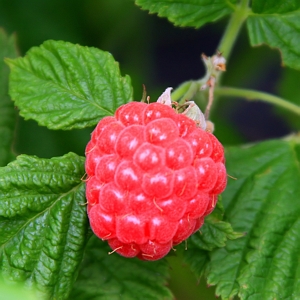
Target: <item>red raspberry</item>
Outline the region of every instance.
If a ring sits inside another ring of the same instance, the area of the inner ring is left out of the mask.
[[[211,213],[215,206],[218,196],[225,188],[227,181],[226,170],[224,164],[224,150],[219,141],[211,134],[196,126],[196,123],[184,115],[176,113],[170,106],[159,103],[148,104],[136,102],[132,102],[118,108],[114,117],[107,117],[101,120],[92,134],[91,140],[86,149],[86,170],[88,177],[86,192],[88,203],[88,213],[92,229],[99,238],[106,240],[114,251],[125,257],[137,257],[144,260],[157,260],[167,255],[173,245],[177,245],[187,238],[201,227],[207,214]]]

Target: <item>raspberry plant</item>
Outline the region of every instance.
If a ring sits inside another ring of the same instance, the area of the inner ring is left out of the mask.
[[[75,129],[90,128],[89,134],[98,123],[117,114],[120,107],[140,98],[137,90],[134,97],[130,76],[121,74],[118,64],[110,53],[99,49],[61,41],[48,40],[38,47],[33,47],[22,57],[17,57],[15,37],[7,35],[2,29],[0,34],[0,253],[1,291],[6,299],[12,293],[27,299],[174,299],[173,291],[167,286],[173,256],[188,265],[198,278],[204,277],[208,285],[216,285],[215,294],[223,299],[300,299],[299,273],[300,221],[300,208],[299,137],[295,132],[287,137],[243,145],[225,146],[226,170],[229,175],[227,188],[219,199],[213,212],[205,218],[203,226],[184,243],[179,244],[166,257],[156,261],[143,261],[136,258],[127,258],[114,253],[108,254],[111,250],[106,242],[96,237],[90,228],[87,210],[93,211],[86,199],[86,185],[92,184],[85,175],[85,157],[71,152],[59,157],[46,158],[16,153],[14,149],[15,122],[17,111],[25,119],[32,119],[51,130],[67,130],[70,136]],[[176,26],[199,28],[208,23],[220,21],[227,16],[228,24],[217,48],[228,61],[226,73],[213,73],[214,89],[204,90],[212,75],[209,67],[205,76],[197,80],[187,80],[172,91],[172,100],[182,104],[186,101],[194,101],[203,106],[203,100],[211,99],[211,92],[221,99],[214,103],[213,110],[217,111],[224,107],[222,97],[244,97],[250,100],[259,100],[273,104],[282,115],[287,115],[290,122],[297,127],[300,113],[298,73],[292,90],[292,74],[283,85],[282,91],[290,100],[267,93],[249,89],[223,86],[222,81],[230,72],[233,61],[230,57],[236,39],[244,24],[252,47],[264,44],[280,50],[283,66],[300,70],[300,5],[299,1],[267,0],[240,1],[170,0],[136,0],[135,4],[142,9],[166,18]],[[216,125],[216,137],[229,128]],[[121,175],[116,179],[123,184],[128,184]],[[16,289],[20,285],[26,289],[26,294]],[[81,134],[77,129],[76,136],[78,140]],[[219,124],[212,113],[212,121]],[[200,292],[195,299],[202,299]],[[88,176],[93,176],[87,168]],[[248,76],[244,73],[238,76]]]

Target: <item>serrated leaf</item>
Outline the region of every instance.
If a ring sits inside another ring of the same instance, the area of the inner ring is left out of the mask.
[[[227,188],[223,194],[223,201],[227,218],[235,230],[248,233],[245,237],[237,240],[227,242],[225,247],[214,250],[211,254],[211,260],[208,266],[208,284],[217,285],[216,293],[224,299],[230,299],[237,295],[244,299],[258,300],[271,299],[297,299],[300,294],[300,265],[298,264],[300,248],[300,164],[300,139],[295,137],[288,140],[279,140],[269,141],[245,148],[228,148],[226,152],[227,164],[227,171],[238,179],[230,180]]]
[[[223,221],[224,211],[221,196],[214,211],[210,215],[205,218],[205,222],[198,232],[192,235],[188,240],[186,246],[186,251],[184,251],[184,257],[186,261],[190,264],[191,268],[197,275],[197,276],[201,276],[205,274],[207,265],[209,261],[210,252],[217,248],[224,247],[226,244],[228,239],[237,239],[243,237],[245,233],[239,233],[234,231],[230,223]]]
[[[61,41],[47,41],[39,47],[34,47],[29,50],[25,57],[6,61],[11,68],[10,83],[10,95],[20,110],[20,114],[26,119],[34,119],[41,125],[53,129],[65,129],[82,128],[95,125],[99,120],[105,116],[113,114],[117,107],[132,100],[132,89],[129,76],[122,77],[117,63],[110,53],[94,48],[85,47]]]
[[[283,64],[292,68],[300,70],[300,5],[298,5],[297,10],[283,14],[276,13],[272,14],[268,13],[260,14],[253,14],[248,17],[247,24],[251,45],[254,46],[260,45],[265,43],[271,47],[279,49],[282,57]]]
[[[8,37],[4,31],[0,27],[0,167],[6,165],[12,158],[12,150],[11,150],[14,133],[16,114],[13,103],[10,98],[8,94],[8,80],[9,68],[5,65],[4,60],[5,57],[13,58],[17,56],[17,51],[15,45],[15,37],[13,36]]]
[[[167,17],[169,21],[179,26],[189,26],[198,28],[209,22],[215,21],[233,12],[235,8],[236,0],[190,0],[135,0],[136,4],[142,7],[142,9],[149,10],[150,13],[157,13],[161,17]]]
[[[205,218],[205,224],[201,227],[200,231],[191,236],[189,241],[193,244],[199,249],[204,250],[211,251],[216,248],[225,247],[227,239],[235,239],[244,236],[244,233],[238,233],[234,231],[230,223],[223,221],[224,210],[223,205],[220,198],[217,203],[216,207],[212,213]]]
[[[200,249],[205,249],[203,250],[211,251],[216,248],[220,248],[225,246],[228,239],[236,239],[244,236],[244,233],[238,233],[234,231],[230,223],[218,220],[214,220],[209,217],[205,222],[205,223],[202,227],[200,232],[193,235],[191,238],[192,243]]]
[[[19,156],[15,161],[0,169],[0,270],[5,280],[11,282],[25,281],[25,284],[29,287],[35,286],[39,292],[39,299],[67,299],[77,275],[87,238],[88,223],[86,214],[85,199],[85,189],[81,179],[84,173],[84,159],[72,153],[70,153],[62,157],[47,159],[41,159],[24,155]]]
[[[109,255],[108,252],[112,250],[106,245],[108,244],[93,236],[90,240],[87,247],[80,274],[74,286],[70,299],[83,300],[89,300],[93,299],[102,300],[106,299],[113,300],[125,300],[140,299],[155,300],[160,299],[162,300],[173,299],[172,292],[165,286],[168,275],[168,266],[165,260],[150,262],[142,261],[135,258],[131,259],[122,257],[115,253]]]

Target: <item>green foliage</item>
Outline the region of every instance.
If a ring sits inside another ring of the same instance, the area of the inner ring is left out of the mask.
[[[227,189],[223,194],[223,198],[226,214],[226,219],[236,230],[247,233],[243,238],[227,242],[225,247],[216,248],[210,253],[204,252],[201,246],[193,242],[191,252],[186,254],[197,274],[201,275],[204,271],[208,277],[208,284],[217,285],[216,293],[224,299],[230,299],[237,294],[243,299],[291,299],[300,293],[300,287],[297,282],[300,272],[299,266],[296,262],[300,248],[300,237],[299,233],[300,227],[300,172],[299,168],[300,150],[300,141],[298,137],[293,137],[288,140],[266,142],[244,148],[236,147],[228,148],[226,153],[227,157],[227,168],[229,173],[237,177],[237,180],[230,180]],[[205,257],[210,259],[208,264],[200,268],[199,260],[205,261]],[[193,236],[190,240],[195,241],[198,236]]]
[[[215,249],[225,247],[228,239],[233,240],[238,239],[244,236],[246,234],[242,233],[234,232],[234,231],[230,223],[223,221],[224,215],[224,211],[223,204],[220,198],[217,203],[216,207],[212,213],[205,218],[205,222],[199,231],[191,236],[188,240],[186,244],[186,251],[184,251],[184,259],[190,264],[191,268],[199,277],[203,275],[207,275],[206,272],[207,265],[210,260],[209,256],[211,251]]]
[[[212,2],[211,0],[200,0],[196,1],[192,0],[162,0],[135,0],[136,4],[141,6],[142,9],[146,9],[150,11],[150,13],[156,13],[162,17],[167,17],[169,21],[173,22],[175,25],[184,26],[189,26],[198,28],[209,22],[215,21],[229,14],[233,11],[234,7],[233,3],[236,3],[236,0],[217,0]]]
[[[300,3],[296,10],[291,12],[280,14],[282,12],[266,13],[250,15],[247,21],[248,30],[251,44],[253,46],[265,43],[272,47],[279,48],[282,55],[283,63],[291,68],[300,69],[300,60],[299,39],[294,37],[299,36],[300,26]]]
[[[299,35],[300,29],[300,1],[298,0],[287,1],[283,0],[278,1],[274,0],[265,1],[257,0],[252,2],[252,13],[250,13],[247,22],[247,27],[251,45],[255,46],[263,44],[267,44],[271,47],[276,48],[280,51],[282,57],[283,65],[300,70],[300,62],[299,39],[294,38]]]
[[[65,299],[69,294],[77,275],[79,265],[83,256],[83,252],[87,239],[87,220],[84,195],[85,187],[81,180],[84,173],[83,158],[71,153],[63,157],[48,159],[43,159],[22,155],[5,167],[0,168],[0,270],[5,281],[20,282],[25,281],[27,286],[36,286],[41,296],[46,296],[52,299]]]
[[[0,166],[4,166],[11,160],[13,156],[11,147],[13,139],[15,126],[16,114],[14,108],[13,103],[10,99],[8,93],[8,74],[9,70],[4,62],[4,58],[7,57],[13,58],[17,56],[17,52],[15,46],[15,40],[14,36],[8,37],[0,27]]]
[[[121,75],[118,65],[110,53],[91,47],[85,47],[67,42],[48,40],[38,47],[31,48],[24,57],[14,59],[17,55],[14,36],[9,37],[0,30],[0,275],[7,284],[25,283],[26,289],[32,289],[38,299],[173,299],[172,291],[166,286],[169,278],[169,267],[166,260],[147,262],[122,257],[115,253],[109,254],[109,246],[94,236],[88,241],[91,234],[86,213],[85,185],[82,179],[84,175],[84,158],[72,153],[59,157],[44,159],[34,156],[20,155],[13,163],[12,145],[14,141],[15,109],[8,95],[8,68],[3,61],[3,57],[11,69],[10,78],[10,95],[24,118],[34,120],[50,129],[81,129],[95,125],[103,117],[114,113],[117,107],[132,100],[133,94],[130,77]],[[205,276],[209,285],[216,285],[216,294],[224,300],[236,297],[245,300],[298,299],[300,294],[299,278],[300,217],[300,143],[299,136],[294,135],[287,138],[247,145],[226,148],[226,160],[227,172],[238,179],[228,178],[228,186],[213,213],[206,218],[201,230],[189,238],[186,245],[179,245],[171,255],[182,255],[197,277]],[[179,26],[199,27],[227,16],[232,16],[218,49],[229,55],[242,26],[246,23],[251,46],[266,44],[280,50],[284,65],[300,70],[300,0],[266,0],[241,1],[221,0],[134,0],[137,5],[151,13],[156,13]],[[271,101],[270,95],[249,90],[227,88],[228,96],[237,96],[238,91],[250,99],[255,94],[259,99],[277,105],[284,103],[287,111],[283,115],[294,126],[299,128],[299,109],[291,109],[299,106],[299,71],[285,70],[279,93],[289,100]],[[244,70],[245,66],[251,68],[253,57],[242,53],[242,68],[233,76],[236,81],[256,76],[263,80],[260,69],[269,67],[267,54],[259,59],[259,67],[253,66],[254,72]],[[184,83],[185,90],[182,94],[179,87],[175,92],[179,99],[188,93],[195,100],[207,98],[200,89],[201,79]],[[239,134],[233,123],[228,125],[223,119],[217,119],[217,135],[226,133],[234,140],[245,140]],[[0,284],[1,296],[8,300],[13,292]],[[73,131],[77,145],[86,138],[86,133]],[[139,48],[140,39],[131,50],[139,57],[140,49],[152,49],[149,42],[145,48]],[[120,21],[116,33],[125,32],[124,23]],[[43,143],[43,131],[39,136],[33,135],[39,143]],[[215,112],[226,106],[219,101],[215,107]],[[63,138],[58,143],[71,143]],[[112,9],[114,2],[105,2]],[[16,298],[21,294],[16,287]],[[226,90],[220,87],[219,94]]]
[[[258,0],[253,0],[252,3],[252,8],[253,12],[261,14],[282,14],[292,12],[298,10],[299,10],[300,5],[300,1],[298,0],[288,0],[290,1],[282,0],[264,0],[266,1]]]
[[[165,260],[153,262],[147,262],[136,259],[125,259],[114,253],[108,255],[108,252],[111,251],[106,242],[101,241],[94,236],[90,240],[86,249],[85,256],[79,276],[72,293],[70,299],[84,300],[97,299],[123,300],[140,299],[147,299],[151,300],[160,299],[174,299],[166,285],[168,277],[168,266]]]
[[[24,286],[20,285],[8,285],[0,281],[1,298],[7,300],[14,300],[18,299],[27,300],[38,300],[38,299],[34,294],[34,293],[30,291],[30,292],[25,290]]]
[[[228,171],[235,175],[239,180],[230,183],[227,190],[224,194],[224,203],[229,221],[236,230],[242,230],[247,232],[247,236],[236,243],[229,242],[225,248],[214,253],[212,257],[212,270],[208,280],[211,282],[216,281],[216,275],[220,278],[224,275],[225,263],[231,260],[231,273],[226,269],[229,276],[235,275],[239,286],[239,294],[242,299],[267,299],[272,298],[291,299],[300,294],[300,286],[295,279],[299,277],[300,266],[296,263],[300,247],[299,223],[300,209],[300,204],[298,200],[300,196],[300,180],[299,159],[300,150],[298,137],[292,137],[288,140],[265,142],[252,147],[241,149],[233,148],[228,150]],[[219,266],[222,260],[224,264],[223,268]]]
[[[198,249],[202,249],[204,250],[211,251],[216,248],[220,248],[225,246],[228,239],[232,239],[231,240],[243,237],[245,233],[238,233],[234,231],[230,223],[223,221],[224,211],[220,200],[219,199],[217,205],[214,211],[210,215],[205,218],[205,224],[202,226],[200,231],[192,236],[190,239],[193,244],[197,246]]]
[[[32,48],[25,57],[7,61],[11,69],[10,81],[11,85],[10,95],[20,110],[20,114],[26,119],[35,119],[38,123],[51,129],[65,129],[82,128],[95,125],[102,117],[113,114],[117,107],[132,100],[132,90],[129,76],[121,77],[118,65],[113,58],[111,54],[94,48],[84,47],[61,41],[48,41],[39,47]]]

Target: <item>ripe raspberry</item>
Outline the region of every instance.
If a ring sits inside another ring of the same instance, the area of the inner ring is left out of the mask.
[[[218,196],[225,188],[227,181],[226,170],[224,164],[224,150],[219,141],[211,134],[198,127],[195,122],[183,114],[179,114],[168,105],[157,103],[148,104],[136,102],[131,102],[120,107],[116,112],[114,117],[103,118],[98,124],[86,149],[86,170],[88,177],[86,192],[88,203],[88,213],[92,229],[99,238],[106,240],[114,251],[126,257],[137,257],[143,260],[157,260],[167,255],[171,248],[186,239],[203,225],[204,217],[214,209]]]

